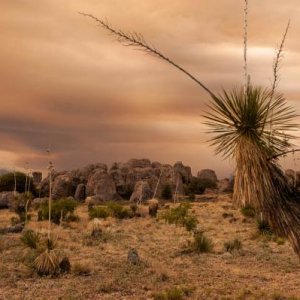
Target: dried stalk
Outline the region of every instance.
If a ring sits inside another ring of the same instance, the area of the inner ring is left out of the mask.
[[[210,89],[194,76],[186,70],[160,52],[160,51],[147,43],[142,35],[138,33],[127,33],[121,30],[113,28],[110,24],[90,14],[80,12],[78,13],[82,15],[93,19],[112,34],[117,36],[118,41],[127,46],[132,46],[144,51],[167,62],[185,74],[204,89],[212,98],[216,98],[216,96]]]
[[[244,15],[244,94],[246,99],[248,84],[249,84],[248,75],[248,66],[247,62],[248,38],[248,0],[245,0]]]

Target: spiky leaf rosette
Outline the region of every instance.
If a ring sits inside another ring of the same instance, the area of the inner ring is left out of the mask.
[[[220,97],[212,99],[210,107],[212,112],[205,116],[209,120],[205,123],[211,127],[210,132],[216,134],[212,139],[212,143],[216,148],[216,152],[222,154],[226,157],[232,157],[236,162],[234,193],[234,201],[241,206],[250,206],[256,208],[271,225],[274,231],[281,236],[288,237],[298,255],[300,254],[300,205],[295,202],[293,194],[281,169],[276,160],[271,158],[285,151],[292,145],[287,141],[293,137],[289,132],[298,127],[292,122],[296,115],[293,109],[288,106],[282,95],[274,95],[268,90],[249,86],[246,95],[242,90],[234,90],[230,93],[224,92]]]

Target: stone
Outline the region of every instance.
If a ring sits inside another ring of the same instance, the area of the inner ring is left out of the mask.
[[[85,200],[86,194],[86,189],[85,184],[81,183],[78,185],[77,185],[74,197],[75,199],[76,200],[82,202]]]
[[[10,208],[9,207],[11,206],[12,202],[14,199],[14,195],[15,195],[13,191],[10,191],[6,192],[1,192],[0,195],[0,209]],[[16,192],[16,196],[18,196],[21,194],[17,193]]]
[[[73,197],[75,193],[77,185],[79,184],[79,179],[75,177],[73,177],[71,173],[64,173],[66,174],[59,175],[54,179],[53,184],[53,189],[52,196],[54,200],[66,197],[71,196]]]
[[[208,180],[209,180],[214,183],[217,183],[218,179],[217,178],[215,171],[210,169],[204,169],[202,170],[197,173],[197,177],[201,179]]]
[[[151,161],[148,159],[130,159],[127,163],[130,168],[151,168]]]
[[[130,199],[131,202],[143,202],[153,197],[153,193],[147,181],[139,181],[135,184],[134,191],[131,196]]]
[[[192,175],[191,168],[189,167],[185,167],[181,161],[177,162],[176,162],[173,167],[175,171],[179,173],[181,176],[184,184],[185,183],[189,183],[192,179]]]
[[[128,252],[127,260],[130,264],[137,265],[141,263],[141,261],[138,253],[136,249],[135,248],[131,248]]]

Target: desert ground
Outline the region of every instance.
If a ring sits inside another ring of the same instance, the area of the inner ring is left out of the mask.
[[[76,222],[64,223],[60,226],[53,224],[53,233],[57,238],[58,248],[63,250],[70,260],[72,267],[71,273],[54,277],[38,277],[23,263],[28,252],[20,241],[21,233],[0,235],[0,299],[73,299],[203,299],[300,299],[300,260],[294,253],[288,241],[278,240],[257,234],[256,220],[244,216],[232,204],[231,195],[224,195],[203,195],[194,202],[190,211],[196,215],[199,222],[198,226],[215,244],[211,253],[198,253],[185,251],[193,237],[184,227],[177,226],[149,216],[122,220],[111,218],[105,221],[106,231],[105,239],[90,239],[90,223],[87,206],[83,204],[76,209],[76,213],[81,219]],[[239,238],[243,246],[241,251],[231,253],[224,251],[224,242]],[[38,221],[34,215],[27,227],[45,234],[47,229],[47,221]],[[7,210],[0,210],[0,227],[10,226],[10,220],[14,213]],[[137,265],[130,264],[127,259],[129,248],[136,248],[142,262]],[[183,291],[182,298],[164,298],[164,292],[174,289]],[[168,203],[159,208],[159,213],[178,204]]]

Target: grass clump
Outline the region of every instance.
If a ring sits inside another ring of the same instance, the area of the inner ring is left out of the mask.
[[[200,253],[208,253],[212,251],[213,249],[213,243],[211,239],[207,238],[203,232],[199,231],[195,232],[194,233],[194,239],[192,243],[190,245],[190,249],[195,252]]]
[[[22,234],[21,238],[20,238],[25,247],[27,247],[31,249],[37,249],[39,245],[40,239],[41,238],[39,233],[35,232],[32,230],[27,230]]]
[[[241,251],[243,246],[241,241],[237,238],[233,239],[235,240],[231,240],[224,243],[224,248],[226,252],[234,253],[239,252]]]
[[[65,221],[72,220],[75,218],[68,219],[71,217],[69,216],[74,216],[74,212],[78,204],[75,200],[67,198],[64,198],[59,200],[53,201],[51,208],[51,221],[59,225],[61,221]],[[40,205],[38,213],[38,219],[41,220],[48,220],[49,216],[49,211],[48,202],[42,202]]]
[[[267,236],[272,236],[273,232],[270,226],[270,225],[265,219],[261,218],[257,218],[256,223],[257,230],[260,235]]]
[[[198,223],[197,219],[195,215],[189,215],[188,211],[191,207],[192,206],[188,203],[183,203],[178,206],[174,208],[172,208],[160,214],[159,218],[166,221],[166,222],[170,224],[174,224],[178,226],[184,226],[187,230],[188,231],[192,231],[196,228]]]
[[[110,215],[108,210],[107,207],[97,206],[95,207],[91,207],[88,212],[89,214],[90,219],[94,219],[97,218],[101,219],[101,218],[105,219],[109,217],[109,215]]]
[[[80,276],[87,276],[91,275],[92,271],[90,264],[85,263],[81,263],[77,262],[73,264],[72,271],[75,275]]]
[[[123,219],[132,218],[134,215],[133,211],[130,209],[123,207],[121,204],[110,202],[108,203],[107,204],[107,208],[109,212],[110,216],[114,217],[118,219]]]

